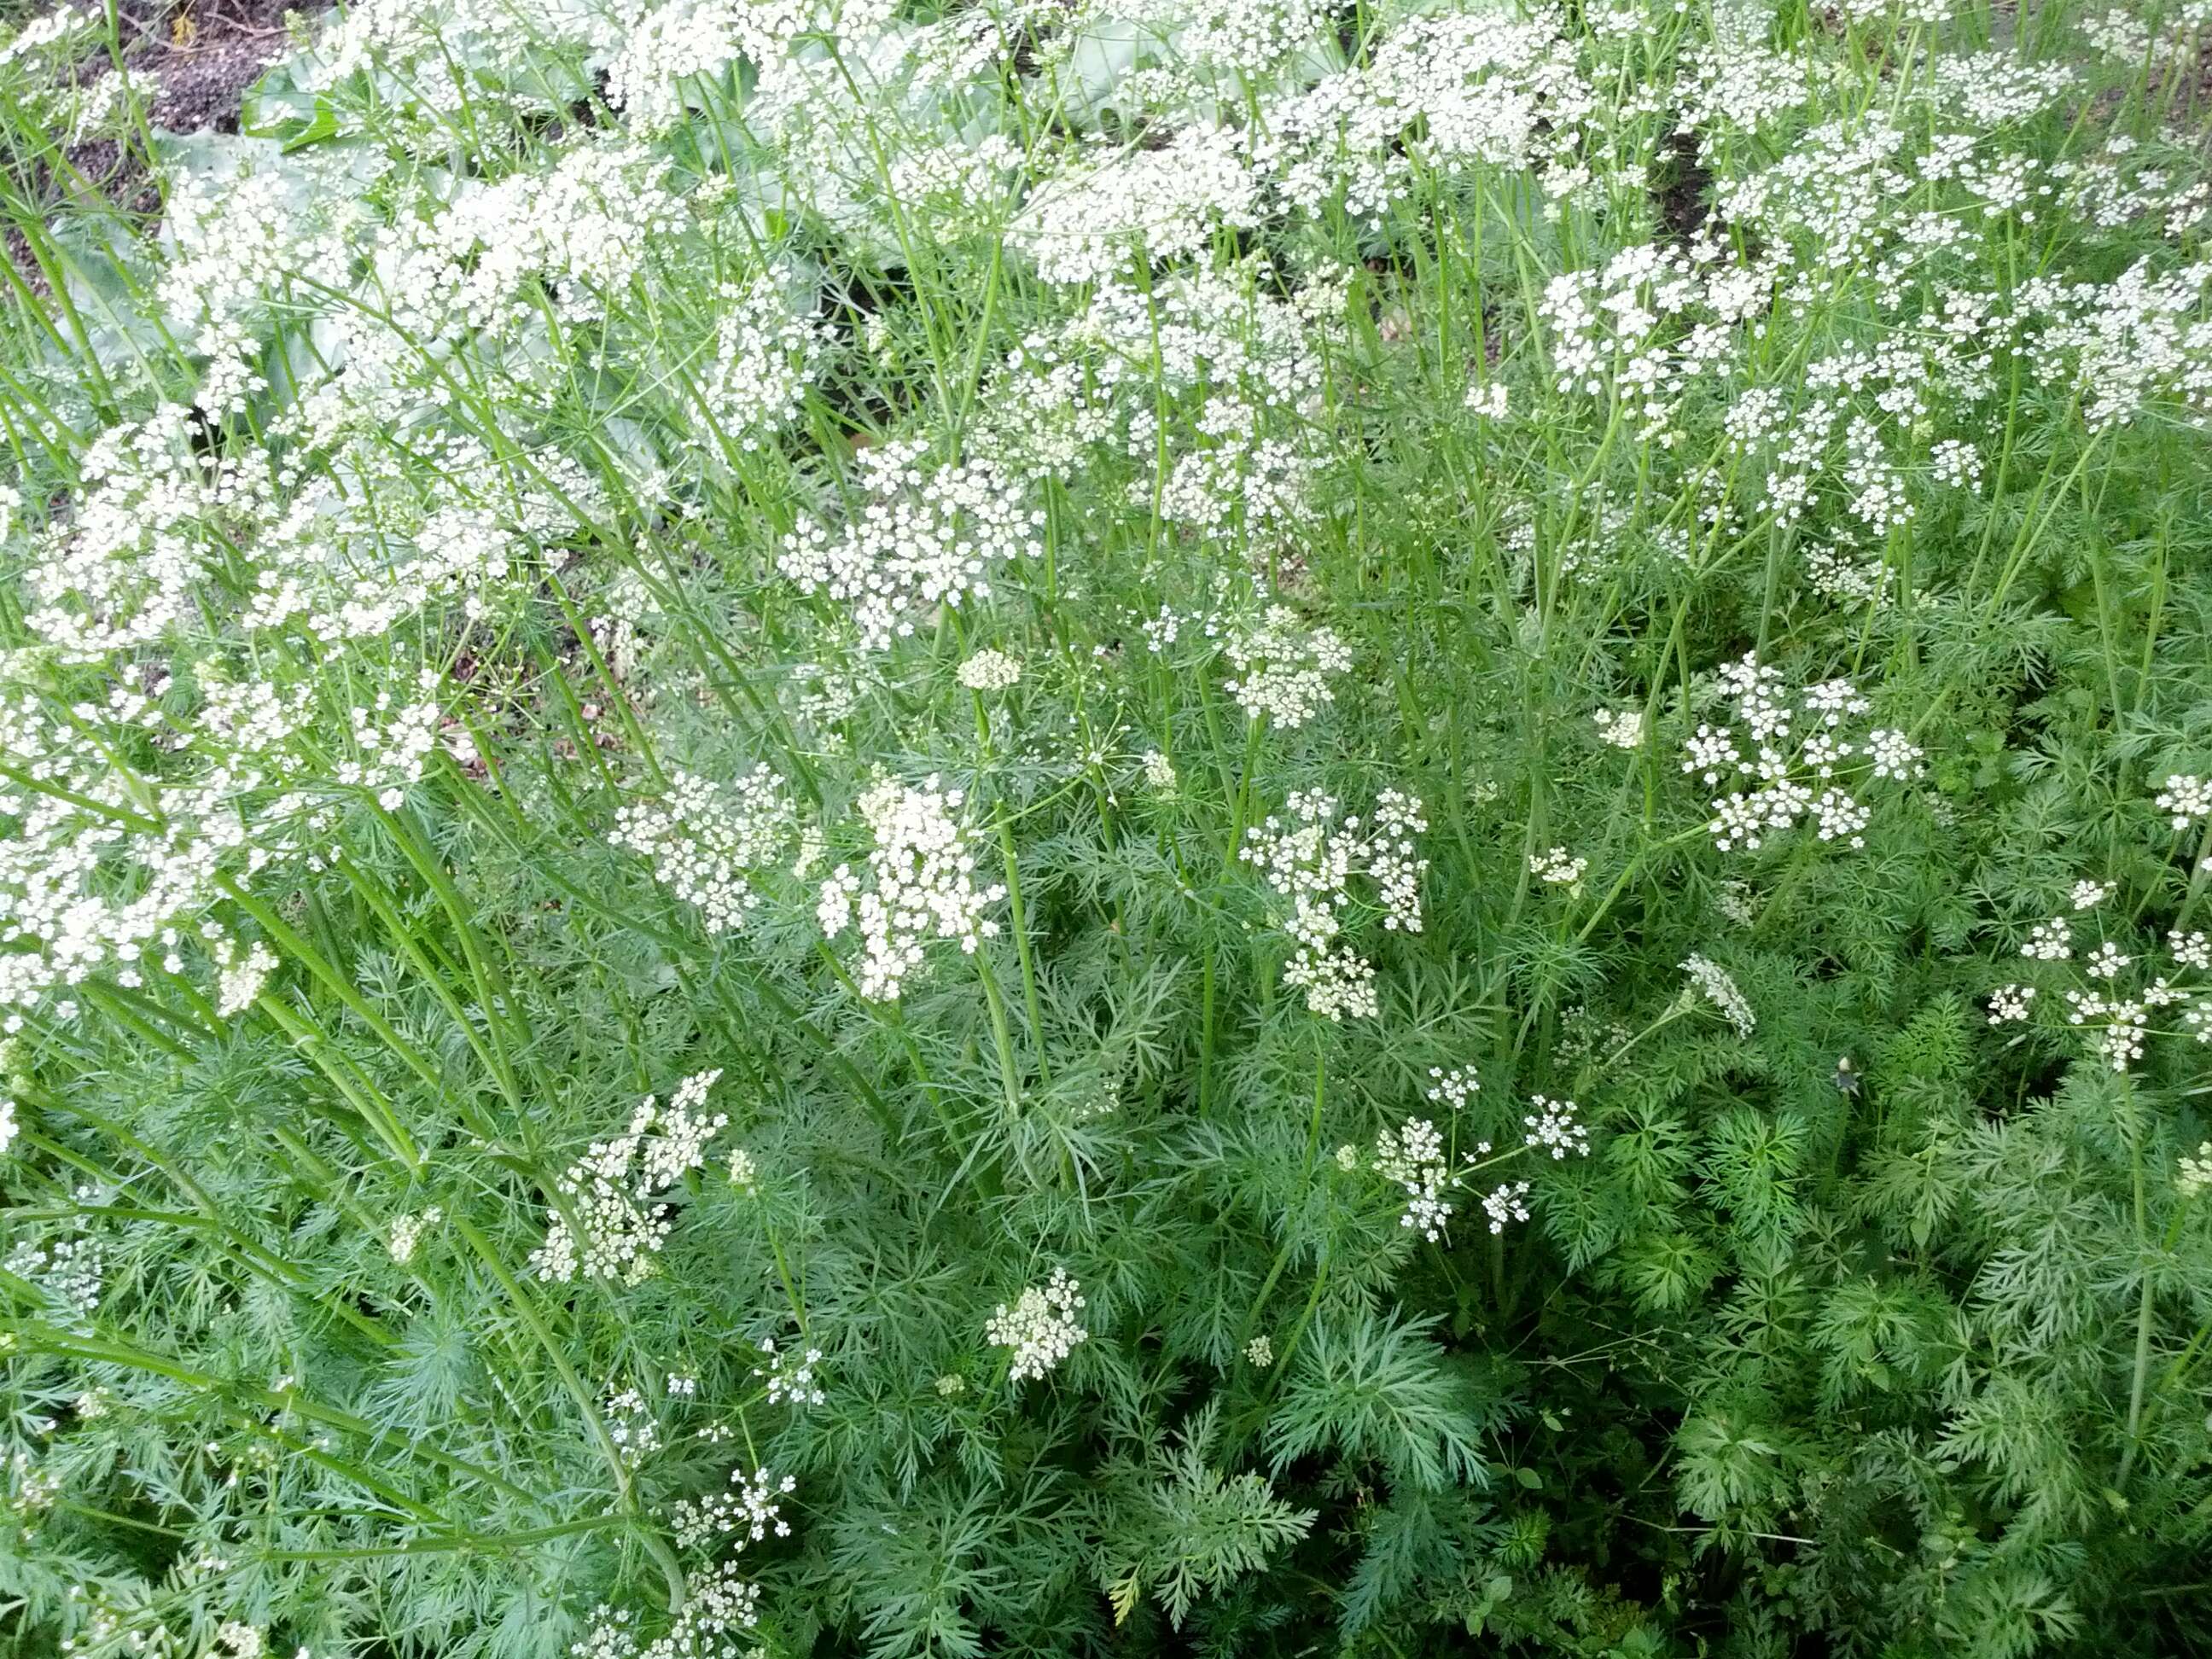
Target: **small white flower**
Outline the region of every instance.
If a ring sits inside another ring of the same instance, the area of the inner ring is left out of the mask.
[[[823,1357],[819,1348],[779,1351],[772,1339],[763,1338],[759,1346],[769,1363],[765,1368],[755,1368],[751,1375],[765,1379],[769,1403],[787,1402],[799,1410],[824,1403],[827,1395],[814,1382],[814,1369]]]
[[[1224,647],[1237,674],[1225,687],[1251,720],[1265,719],[1286,730],[1306,725],[1335,699],[1328,680],[1350,670],[1352,654],[1334,630],[1325,626],[1306,630],[1289,606],[1271,606],[1260,622],[1231,633]]]
[[[649,1096],[634,1110],[624,1134],[594,1143],[555,1182],[568,1205],[550,1212],[545,1241],[530,1257],[531,1269],[545,1282],[568,1283],[579,1277],[637,1285],[655,1272],[657,1256],[672,1231],[669,1206],[659,1199],[689,1171],[702,1165],[708,1143],[728,1121],[726,1115],[703,1112],[707,1094],[721,1073],[714,1069],[684,1079],[665,1106]]]
[[[1431,1102],[1449,1104],[1455,1111],[1464,1109],[1480,1088],[1479,1078],[1473,1067],[1456,1066],[1448,1069],[1431,1066],[1428,1073],[1432,1081],[1425,1097]]]
[[[985,649],[976,653],[962,662],[957,671],[957,678],[962,685],[975,691],[1004,690],[1018,683],[1023,672],[1020,663],[1012,657],[994,649]]]
[[[873,840],[866,882],[848,866],[840,866],[821,886],[816,916],[825,935],[834,939],[857,919],[862,950],[854,973],[860,994],[872,1002],[896,1001],[905,981],[924,964],[926,942],[932,938],[957,940],[964,953],[975,954],[983,939],[996,936],[1000,925],[983,912],[1006,895],[1004,884],[978,886],[975,878],[976,861],[957,815],[965,797],[961,790],[943,790],[934,774],[913,789],[890,780],[878,783],[860,796],[856,806]]]
[[[1641,710],[1631,708],[1616,712],[1601,708],[1593,716],[1601,741],[1617,749],[1632,751],[1641,745],[1644,733],[1644,716]]]
[[[1731,1023],[1740,1036],[1748,1038],[1756,1027],[1756,1016],[1731,976],[1717,964],[1702,955],[1693,954],[1680,964],[1700,992]]]
[[[2155,799],[2155,806],[2171,816],[2172,827],[2177,832],[2185,830],[2195,820],[2212,816],[2212,780],[2191,775],[2172,775]]]
[[[2212,1140],[2200,1145],[2194,1158],[2185,1154],[2179,1158],[2176,1183],[2179,1194],[2184,1200],[2193,1200],[2212,1188]]]
[[[1537,1109],[1534,1114],[1523,1116],[1525,1147],[1548,1150],[1553,1160],[1562,1160],[1571,1153],[1582,1157],[1589,1156],[1590,1146],[1588,1128],[1576,1121],[1577,1103],[1571,1099],[1553,1101],[1540,1093],[1531,1096],[1531,1104]]]
[[[1488,1219],[1488,1231],[1494,1235],[1501,1234],[1509,1222],[1526,1222],[1530,1217],[1524,1201],[1529,1189],[1529,1182],[1522,1181],[1517,1182],[1500,1185],[1480,1201]]]
[[[1419,1231],[1430,1243],[1440,1241],[1455,1208],[1443,1195],[1456,1184],[1446,1161],[1442,1134],[1430,1120],[1415,1120],[1378,1135],[1371,1168],[1403,1189],[1407,1200],[1400,1220],[1402,1227]]]
[[[1271,1339],[1263,1334],[1253,1337],[1244,1348],[1244,1355],[1249,1363],[1256,1370],[1265,1370],[1272,1366],[1274,1358]]]
[[[1545,853],[1530,854],[1528,860],[1528,872],[1547,884],[1572,886],[1578,885],[1589,863],[1586,857],[1571,855],[1564,847],[1554,846]]]
[[[2094,978],[2109,981],[2115,978],[2133,959],[2121,952],[2117,945],[2108,941],[2100,945],[2087,958],[2084,966],[2088,975]]]
[[[1087,1340],[1087,1333],[1076,1317],[1077,1311],[1086,1305],[1077,1282],[1069,1278],[1063,1268],[1055,1266],[1047,1285],[1025,1289],[1013,1306],[1000,1304],[987,1327],[987,1339],[993,1346],[1012,1350],[1011,1382],[1043,1378],[1077,1346]]]
[[[442,1219],[441,1206],[429,1206],[419,1213],[400,1217],[392,1224],[387,1243],[388,1253],[396,1264],[405,1266],[412,1261],[422,1237],[439,1225]]]
[[[1874,763],[1874,776],[1905,781],[1917,778],[1925,775],[1924,750],[1911,741],[1903,732],[1878,728],[1868,734],[1867,750]]]
[[[612,843],[652,860],[655,878],[698,912],[709,933],[738,932],[760,901],[755,877],[780,863],[796,828],[793,811],[780,779],[763,764],[723,785],[678,769],[671,773],[666,793],[659,799],[627,805],[617,812]]]
[[[2047,961],[2066,960],[2071,957],[2071,927],[2062,916],[2033,925],[2029,940],[2022,947],[2021,955],[2032,959]]]

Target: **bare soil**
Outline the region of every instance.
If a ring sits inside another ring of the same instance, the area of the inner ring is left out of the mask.
[[[323,0],[125,0],[120,7],[125,62],[151,94],[148,113],[150,125],[173,131],[236,131],[242,94],[289,46],[284,21],[288,10],[310,15],[323,9]]]

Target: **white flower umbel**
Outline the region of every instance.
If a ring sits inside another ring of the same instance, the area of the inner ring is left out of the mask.
[[[236,940],[218,934],[212,944],[217,972],[216,1003],[218,1014],[225,1018],[236,1017],[252,1007],[266,980],[278,964],[276,957],[266,945],[256,942],[242,949]]]
[[[1571,855],[1565,847],[1554,846],[1547,852],[1530,854],[1527,862],[1529,874],[1548,885],[1578,886],[1589,862],[1586,857]]]
[[[780,1498],[795,1490],[795,1480],[791,1476],[775,1477],[764,1468],[757,1468],[749,1475],[741,1468],[731,1471],[727,1482],[735,1490],[680,1500],[671,1507],[672,1528],[679,1548],[704,1547],[735,1535],[738,1550],[771,1536],[788,1536],[792,1528],[781,1516]]]
[[[1730,1022],[1741,1037],[1750,1037],[1756,1026],[1756,1016],[1730,975],[1711,959],[1694,953],[1680,964],[1699,992]]]
[[[1284,982],[1305,991],[1309,1010],[1329,1018],[1373,1018],[1379,1010],[1370,963],[1340,942],[1346,919],[1362,902],[1354,897],[1352,877],[1364,874],[1373,884],[1373,902],[1386,930],[1419,933],[1423,926],[1419,886],[1428,861],[1419,856],[1415,836],[1428,827],[1419,800],[1399,791],[1383,791],[1370,822],[1349,817],[1338,823],[1338,801],[1318,792],[1294,792],[1286,801],[1287,819],[1273,815],[1249,830],[1240,858],[1258,868],[1268,884],[1291,905],[1279,922],[1297,945]]]
[[[1328,678],[1351,670],[1352,655],[1333,629],[1324,626],[1306,629],[1289,606],[1273,605],[1257,622],[1231,632],[1223,647],[1237,673],[1225,687],[1249,717],[1289,729],[1304,726],[1334,700]]]
[[[653,860],[655,878],[684,902],[696,907],[709,933],[737,932],[760,900],[757,874],[779,864],[796,832],[795,819],[780,780],[763,764],[726,783],[718,784],[681,769],[671,772],[667,793],[657,800],[635,803],[620,808],[611,842]]]
[[[1022,666],[1017,659],[1000,651],[986,648],[973,654],[960,663],[955,676],[963,687],[978,691],[1006,690],[1018,684],[1022,676]]]
[[[848,608],[848,619],[863,649],[880,651],[915,631],[930,608],[988,594],[991,569],[1014,556],[1042,555],[1042,512],[1026,506],[1026,489],[987,459],[928,466],[927,441],[910,440],[862,452],[857,463],[862,498],[857,512],[840,523],[810,518],[787,538],[778,562],[783,575],[809,594],[819,594]]]
[[[441,1206],[433,1205],[421,1212],[399,1217],[391,1224],[387,1239],[387,1251],[395,1264],[405,1266],[412,1261],[424,1234],[434,1230],[442,1221],[443,1213]]]
[[[2184,1153],[2179,1160],[2176,1181],[2178,1193],[2184,1200],[2194,1200],[2212,1188],[2212,1140],[2200,1144],[2194,1157]]]
[[[695,1570],[685,1576],[684,1601],[666,1632],[649,1644],[641,1639],[632,1611],[601,1602],[594,1610],[587,1633],[569,1649],[573,1659],[743,1659],[744,1655],[763,1651],[746,1635],[758,1624],[760,1587],[740,1577],[738,1562],[725,1561]]]
[[[856,806],[874,842],[864,876],[842,864],[821,885],[816,915],[825,936],[834,940],[857,926],[862,947],[854,974],[861,995],[872,1001],[896,1001],[907,978],[923,966],[925,942],[933,938],[955,940],[970,955],[999,928],[983,912],[1006,895],[1003,884],[979,888],[975,878],[976,862],[957,816],[964,797],[959,790],[944,790],[934,774],[914,789],[887,780],[862,794]]]
[[[1493,1235],[1502,1234],[1509,1222],[1526,1223],[1531,1217],[1524,1201],[1530,1189],[1529,1182],[1524,1181],[1501,1184],[1480,1201],[1488,1222],[1488,1231]]]
[[[1442,1134],[1430,1120],[1414,1120],[1378,1135],[1371,1168],[1402,1189],[1407,1199],[1400,1225],[1420,1231],[1430,1243],[1440,1241],[1455,1208],[1443,1194],[1455,1184],[1446,1158]]]
[[[819,1348],[779,1350],[773,1338],[763,1338],[759,1346],[767,1364],[753,1370],[752,1376],[764,1380],[769,1404],[787,1402],[799,1410],[824,1403],[827,1395],[815,1382],[814,1368],[823,1357]]]
[[[1427,1073],[1432,1083],[1426,1091],[1426,1097],[1430,1102],[1447,1104],[1455,1111],[1465,1110],[1481,1087],[1474,1068],[1464,1066],[1443,1067],[1431,1066]]]
[[[1641,746],[1644,732],[1644,715],[1641,710],[1631,708],[1620,711],[1601,709],[1593,716],[1600,739],[1610,746],[1625,750],[1632,750]]]
[[[701,395],[723,440],[744,451],[757,451],[798,417],[807,388],[817,380],[829,334],[821,324],[795,310],[781,281],[764,273],[741,283],[725,283],[720,289],[714,357],[703,372]]]
[[[653,1096],[638,1105],[623,1135],[595,1143],[554,1182],[562,1201],[550,1214],[546,1238],[529,1262],[542,1280],[566,1283],[580,1277],[635,1285],[653,1274],[657,1255],[672,1231],[669,1206],[659,1200],[687,1173],[702,1166],[708,1142],[729,1121],[724,1113],[709,1116],[702,1110],[708,1091],[721,1073],[716,1069],[686,1078],[664,1109]]]
[[[1589,1129],[1576,1120],[1577,1103],[1570,1098],[1554,1101],[1540,1093],[1531,1095],[1530,1104],[1537,1109],[1522,1119],[1526,1131],[1522,1143],[1529,1149],[1547,1151],[1553,1161],[1562,1160],[1571,1154],[1587,1158],[1590,1150]]]
[[[2212,781],[2197,775],[2176,774],[2169,777],[2154,801],[2159,810],[2170,815],[2172,828],[2178,832],[2186,830],[2192,822],[2212,816]]]
[[[1042,281],[1058,284],[1095,283],[1116,274],[1139,252],[1154,262],[1197,252],[1222,228],[1249,228],[1260,222],[1259,179],[1242,153],[1244,141],[1237,129],[1191,126],[1176,132],[1163,148],[1092,153],[1038,186],[1013,240],[1030,254]]]
[[[1000,1304],[986,1328],[989,1344],[1012,1351],[1010,1380],[1015,1382],[1045,1377],[1077,1346],[1087,1340],[1087,1334],[1077,1317],[1077,1311],[1086,1305],[1077,1282],[1069,1278],[1063,1268],[1055,1267],[1046,1286],[1026,1288],[1013,1306]]]
[[[1924,775],[1923,751],[1900,732],[1879,728],[1854,738],[1851,722],[1870,712],[1871,704],[1844,678],[1814,684],[1793,695],[1779,670],[1749,654],[1720,671],[1720,690],[1734,706],[1735,723],[1701,723],[1686,741],[1680,769],[1713,788],[1733,778],[1747,785],[1712,799],[1708,828],[1719,851],[1758,850],[1769,837],[1809,822],[1819,840],[1861,849],[1872,812],[1851,791],[1864,781],[1906,782]]]

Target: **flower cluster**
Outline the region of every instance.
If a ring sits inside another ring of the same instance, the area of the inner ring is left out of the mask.
[[[1407,1199],[1400,1225],[1419,1231],[1430,1243],[1441,1240],[1454,1208],[1443,1194],[1457,1183],[1446,1158],[1443,1136],[1431,1120],[1415,1120],[1379,1133],[1370,1168],[1402,1189]],[[1480,1143],[1480,1151],[1488,1152],[1488,1143]]]
[[[773,1338],[763,1338],[759,1346],[767,1361],[766,1366],[754,1368],[752,1375],[765,1381],[769,1403],[787,1402],[797,1409],[823,1404],[827,1395],[815,1382],[814,1370],[823,1356],[818,1348],[779,1350]]]
[[[672,1508],[672,1528],[679,1548],[699,1548],[735,1535],[738,1549],[771,1536],[788,1536],[792,1528],[781,1516],[779,1499],[796,1489],[793,1476],[774,1477],[766,1468],[757,1468],[749,1476],[741,1469],[732,1470],[727,1480],[734,1491],[678,1500]]]
[[[1531,1185],[1527,1180],[1499,1185],[1482,1199],[1481,1206],[1487,1218],[1488,1231],[1492,1235],[1502,1234],[1507,1225],[1513,1223],[1526,1223],[1531,1217],[1525,1203]]]
[[[1137,253],[1154,261],[1192,253],[1221,228],[1251,228],[1259,223],[1259,195],[1255,178],[1241,154],[1242,137],[1234,128],[1191,125],[1182,130],[1164,147],[1098,153],[1066,167],[1033,197],[1016,239],[1030,253],[1042,280],[1064,284],[1091,283],[1114,276]]]
[[[965,659],[956,670],[956,678],[963,686],[975,691],[1005,690],[1018,684],[1022,676],[1022,667],[1018,659],[994,649],[983,649]]]
[[[594,1143],[553,1182],[557,1201],[551,1212],[545,1239],[529,1261],[540,1279],[567,1284],[579,1277],[635,1285],[652,1275],[656,1257],[672,1231],[671,1206],[660,1199],[687,1173],[702,1166],[708,1142],[728,1121],[726,1114],[707,1115],[703,1109],[708,1091],[721,1074],[714,1069],[684,1079],[664,1109],[653,1096],[641,1102],[623,1135]]]
[[[720,308],[715,325],[714,356],[702,373],[702,398],[723,440],[744,451],[757,450],[798,416],[807,387],[817,378],[828,337],[826,330],[811,316],[796,312],[782,285],[764,273],[744,282],[723,284],[720,293]]]
[[[1006,896],[1004,885],[978,886],[975,879],[975,860],[957,816],[964,797],[960,790],[942,790],[934,774],[915,788],[885,780],[860,796],[856,808],[873,842],[865,879],[848,865],[840,865],[821,885],[816,914],[823,934],[833,940],[857,925],[862,951],[855,969],[859,993],[872,1001],[896,1001],[906,979],[923,966],[925,942],[932,938],[957,940],[963,951],[972,955],[999,927],[983,911]]]
[[[2176,1185],[2179,1195],[2185,1200],[2192,1200],[2212,1189],[2212,1140],[2200,1145],[2193,1157],[2185,1153],[2179,1160]]]
[[[2197,775],[2176,774],[2169,777],[2154,801],[2158,810],[2170,815],[2172,828],[2177,833],[2186,830],[2192,822],[2212,817],[2212,781]]]
[[[1077,1317],[1077,1311],[1086,1305],[1077,1282],[1068,1277],[1064,1269],[1055,1266],[1046,1285],[1026,1287],[1012,1306],[999,1304],[985,1331],[989,1344],[1011,1351],[1010,1380],[1015,1382],[1042,1378],[1056,1368],[1073,1348],[1087,1340],[1088,1334]]]
[[[857,514],[840,523],[810,518],[787,537],[778,563],[784,575],[808,594],[820,594],[848,609],[849,623],[863,650],[886,651],[897,638],[913,634],[928,608],[988,595],[991,569],[1018,556],[1042,556],[1042,512],[1026,506],[1023,487],[988,460],[927,465],[927,442],[915,439],[863,451],[858,461],[863,499]]]
[[[1694,953],[1680,964],[1698,992],[1733,1025],[1740,1036],[1749,1038],[1756,1027],[1756,1015],[1730,975],[1716,963],[1703,955]]]
[[[1631,708],[1620,711],[1599,709],[1594,718],[1600,740],[1611,747],[1632,751],[1640,747],[1643,741],[1644,723],[1643,711]]]
[[[397,1217],[391,1224],[387,1237],[387,1250],[393,1262],[400,1267],[411,1264],[423,1235],[435,1230],[443,1221],[442,1207],[433,1204],[419,1212]]]
[[[1291,909],[1279,922],[1297,947],[1284,981],[1304,992],[1309,1010],[1336,1021],[1347,1015],[1372,1018],[1378,1011],[1372,963],[1341,943],[1346,919],[1356,904],[1351,884],[1355,874],[1369,878],[1385,930],[1419,933],[1423,926],[1419,884],[1428,866],[1413,838],[1428,827],[1418,799],[1389,789],[1379,794],[1370,820],[1339,817],[1339,802],[1318,792],[1293,792],[1286,804],[1287,820],[1273,815],[1249,829],[1239,857],[1259,870],[1274,892],[1291,901]]]
[[[1871,705],[1846,678],[1826,679],[1791,694],[1780,671],[1753,653],[1723,670],[1720,687],[1734,709],[1734,723],[1699,724],[1685,744],[1681,769],[1710,787],[1736,778],[1750,779],[1752,785],[1713,799],[1709,830],[1720,851],[1760,848],[1765,838],[1809,821],[1820,840],[1863,848],[1870,811],[1841,785],[1861,770],[1875,780],[1911,781],[1924,774],[1923,750],[1899,731],[1876,728],[1854,738],[1850,721],[1869,712]]]
[[[1589,866],[1589,860],[1583,856],[1571,855],[1565,847],[1554,846],[1546,852],[1529,854],[1528,861],[1528,873],[1546,884],[1577,888]]]
[[[1445,1067],[1431,1066],[1427,1073],[1431,1081],[1425,1097],[1432,1103],[1447,1104],[1455,1111],[1465,1110],[1481,1087],[1474,1068],[1463,1066]]]
[[[607,1437],[623,1465],[634,1469],[662,1444],[660,1425],[645,1395],[633,1386],[608,1390],[601,1409]]]
[[[639,1633],[632,1611],[602,1602],[594,1609],[589,1632],[569,1648],[574,1659],[740,1659],[758,1650],[750,1635],[759,1620],[759,1586],[739,1578],[734,1561],[697,1569],[685,1577],[684,1601],[668,1630],[649,1643]]]
[[[1288,606],[1272,605],[1259,621],[1231,632],[1223,647],[1236,673],[1226,688],[1249,717],[1291,730],[1307,724],[1334,700],[1328,678],[1350,671],[1351,653],[1334,630],[1325,626],[1307,629]]]
[[[1535,1111],[1522,1119],[1526,1130],[1523,1145],[1528,1148],[1547,1151],[1552,1160],[1561,1160],[1571,1154],[1586,1158],[1591,1151],[1588,1129],[1576,1120],[1577,1104],[1571,1100],[1553,1101],[1540,1093],[1532,1095],[1530,1102]]]
[[[2045,984],[2009,983],[1996,988],[1987,998],[1987,1024],[1993,1027],[2033,1023],[2042,989],[2052,989],[2063,1007],[2064,1027],[2085,1037],[2090,1054],[2118,1073],[2130,1072],[2144,1058],[2150,1039],[2170,1030],[2154,1024],[2161,1011],[2173,1010],[2179,1023],[2170,1030],[2212,1045],[2212,984],[2189,981],[2187,975],[2212,972],[2212,937],[2201,931],[2170,930],[2165,941],[2167,971],[2130,975],[2144,954],[2107,937],[2082,951],[2077,960],[2083,981],[2065,984],[2066,971],[2055,964],[2076,962],[2074,916],[2084,918],[2083,926],[2098,927],[2118,884],[2085,879],[2074,884],[2069,900],[2072,913],[2035,921],[2020,952],[2023,958],[2045,964]]]
[[[31,1236],[20,1238],[0,1263],[0,1268],[30,1286],[48,1305],[50,1316],[71,1327],[88,1327],[104,1297],[107,1253],[102,1240],[81,1216],[61,1221],[42,1241]],[[97,1190],[88,1185],[76,1188],[72,1201],[82,1206],[99,1201]]]
[[[794,833],[795,821],[781,780],[763,764],[726,783],[718,784],[679,769],[671,772],[665,794],[655,800],[633,803],[620,808],[611,839],[614,844],[653,860],[655,878],[671,889],[678,899],[696,908],[709,933],[736,933],[759,902],[758,873],[775,865]]]

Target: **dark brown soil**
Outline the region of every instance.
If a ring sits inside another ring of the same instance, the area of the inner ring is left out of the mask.
[[[126,64],[151,94],[147,118],[154,127],[180,132],[203,131],[236,131],[240,96],[289,44],[284,21],[288,10],[310,15],[323,9],[323,0],[125,0],[120,9]]]

